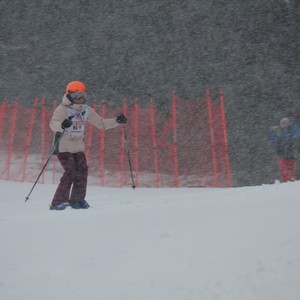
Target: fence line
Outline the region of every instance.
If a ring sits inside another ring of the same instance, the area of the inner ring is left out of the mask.
[[[224,98],[224,92],[220,89],[218,103],[212,100],[210,91],[208,88],[203,98],[192,100],[186,100],[177,96],[175,91],[172,95],[169,115],[165,116],[156,108],[154,98],[149,98],[149,107],[143,108],[139,106],[139,99],[135,98],[131,107],[125,98],[123,104],[119,109],[110,108],[104,100],[98,105],[98,101],[93,100],[92,107],[104,118],[110,118],[115,116],[122,110],[128,118],[126,128],[130,152],[133,160],[133,168],[136,186],[153,187],[198,187],[202,186],[227,187],[232,186],[231,179]],[[32,107],[21,107],[17,99],[13,104],[3,100],[0,106],[0,153],[2,158],[0,165],[0,179],[33,182],[41,169],[50,150],[53,138],[53,134],[48,127],[53,111],[57,107],[57,103],[54,99],[51,107],[46,106],[47,100],[43,97],[34,99]],[[85,151],[89,167],[89,184],[120,187],[130,186],[130,178],[124,143],[124,132],[119,127],[108,131],[98,130],[90,124],[86,127],[85,146]],[[63,170],[54,155],[51,163],[46,170],[39,183],[57,183]]]

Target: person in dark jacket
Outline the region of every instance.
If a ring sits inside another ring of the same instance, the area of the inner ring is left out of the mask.
[[[296,153],[295,148],[296,142],[296,138],[298,138],[299,132],[296,125],[292,125],[288,118],[284,118],[280,120],[280,125],[272,128],[272,133],[268,142],[269,146],[275,147],[277,156],[278,164],[281,176],[281,182],[293,181],[295,180],[296,166]]]

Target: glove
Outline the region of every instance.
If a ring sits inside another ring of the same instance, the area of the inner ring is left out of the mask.
[[[72,123],[73,122],[69,119],[65,119],[61,124],[62,129],[66,129],[70,127],[71,127]]]
[[[127,123],[127,119],[124,114],[125,113],[121,113],[118,117],[117,115],[116,121],[120,124],[126,124]]]

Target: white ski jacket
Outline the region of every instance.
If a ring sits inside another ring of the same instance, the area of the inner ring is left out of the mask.
[[[72,125],[70,128],[66,129],[64,134],[61,139],[55,153],[60,152],[66,152],[75,153],[84,151],[84,138],[86,123],[87,122],[91,124],[100,129],[108,129],[116,127],[119,125],[115,118],[109,119],[104,119],[99,115],[95,112],[93,108],[87,105],[72,104],[65,94],[63,97],[62,104],[57,107],[54,112],[51,120],[49,125],[52,131],[56,133],[63,132],[61,125],[64,119],[69,119],[72,121]]]

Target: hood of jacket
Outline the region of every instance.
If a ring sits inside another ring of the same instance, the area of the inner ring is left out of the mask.
[[[72,103],[67,97],[65,93],[62,99],[62,105],[69,106],[73,105],[72,104]]]
[[[85,106],[85,104],[75,104],[70,101],[67,97],[65,93],[62,99],[62,105],[67,106],[76,110],[77,111],[81,111]]]

